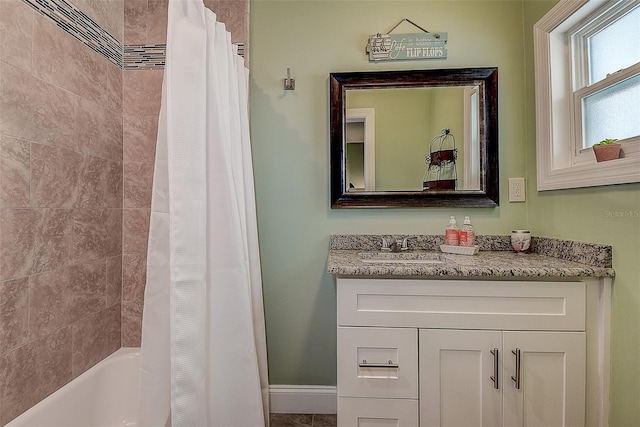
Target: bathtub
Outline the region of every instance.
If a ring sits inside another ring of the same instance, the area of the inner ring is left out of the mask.
[[[102,427],[137,426],[137,408],[139,384],[139,370],[140,348],[121,348],[87,371],[10,422],[4,427]]]

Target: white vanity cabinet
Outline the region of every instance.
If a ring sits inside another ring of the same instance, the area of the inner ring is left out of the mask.
[[[455,330],[420,330],[420,366],[421,426],[563,426],[585,426],[585,332],[518,332]]]
[[[608,418],[608,340],[610,284],[606,279],[594,278],[568,281],[538,280],[463,280],[337,277],[338,311],[338,423],[340,427],[367,426],[605,426]]]

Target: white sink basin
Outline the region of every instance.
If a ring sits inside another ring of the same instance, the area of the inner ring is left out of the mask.
[[[441,255],[436,253],[422,252],[363,252],[358,254],[363,263],[384,263],[413,264],[417,263],[424,264],[441,264],[445,262]]]

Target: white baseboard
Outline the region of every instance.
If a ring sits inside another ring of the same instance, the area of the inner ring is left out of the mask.
[[[270,405],[270,413],[277,413],[318,414],[335,414],[337,411],[337,390],[335,386],[311,386],[289,385],[269,385]]]

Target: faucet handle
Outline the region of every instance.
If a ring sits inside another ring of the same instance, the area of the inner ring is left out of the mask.
[[[387,240],[387,239],[383,237],[382,239],[382,243],[381,250],[384,251],[391,251],[391,242]]]
[[[394,252],[408,250],[408,237],[394,239],[392,235],[389,239],[383,237],[382,242],[381,251],[389,251]]]
[[[408,237],[404,237],[402,240],[398,239],[397,241],[397,245],[398,245],[400,250],[408,250]]]

